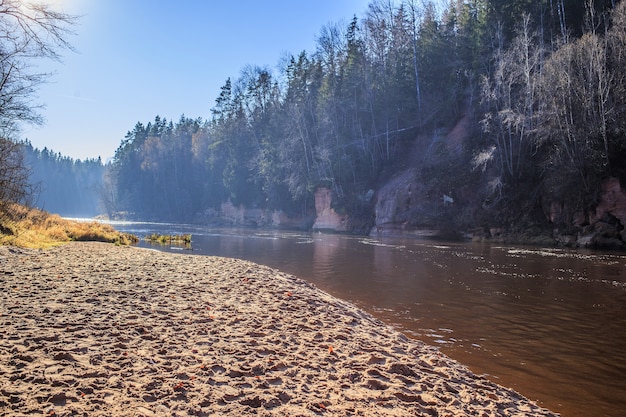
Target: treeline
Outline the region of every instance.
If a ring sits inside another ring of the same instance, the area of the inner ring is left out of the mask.
[[[100,159],[75,160],[45,148],[41,150],[34,148],[29,141],[23,141],[21,145],[24,155],[24,163],[30,173],[29,181],[33,190],[29,203],[38,208],[65,216],[76,217],[93,217],[104,212],[101,204],[102,182],[105,168]]]
[[[567,211],[589,210],[596,201],[599,181],[609,176],[624,177],[626,113],[625,96],[626,6],[609,1],[517,0],[455,0],[439,10],[435,3],[407,0],[401,2],[373,1],[365,15],[346,24],[331,24],[321,28],[314,53],[303,52],[282,60],[278,71],[252,66],[244,68],[238,78],[226,80],[207,120],[182,117],[176,123],[157,117],[147,124],[139,123],[125,136],[105,174],[104,201],[108,214],[123,213],[143,218],[189,220],[226,201],[251,207],[279,208],[297,216],[313,209],[312,192],[320,184],[333,190],[337,210],[372,219],[371,193],[398,171],[412,165],[421,170],[422,180],[453,194],[459,186],[471,187],[480,198],[485,220],[503,222],[520,220],[520,214],[541,216],[541,206],[557,202]],[[430,139],[462,118],[469,119],[461,152],[453,155]]]

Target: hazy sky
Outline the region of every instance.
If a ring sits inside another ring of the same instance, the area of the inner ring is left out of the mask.
[[[246,64],[265,66],[275,71],[280,59],[285,53],[314,52],[316,38],[323,26],[329,23],[348,22],[355,15],[362,17],[370,0],[67,0],[48,1],[57,9],[81,16],[73,37],[69,39],[78,52],[65,52],[61,63],[43,62],[39,68],[56,73],[38,91],[39,102],[47,106],[41,111],[46,120],[42,127],[24,127],[21,136],[30,140],[34,146],[41,149],[45,147],[77,159],[102,157],[104,162],[112,156],[127,132],[139,121],[146,124],[157,115],[177,122],[180,116],[209,118],[220,88],[228,77],[236,79]]]

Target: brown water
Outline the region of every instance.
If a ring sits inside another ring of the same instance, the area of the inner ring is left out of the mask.
[[[151,233],[193,233],[193,253],[244,258],[288,272],[314,283],[323,290],[352,302],[382,319],[407,335],[440,347],[443,352],[465,364],[478,374],[486,374],[494,381],[513,388],[544,406],[567,417],[626,415],[626,256],[621,254],[468,243],[448,243],[413,240],[376,239],[335,235],[229,230],[216,231],[177,225],[117,224],[118,229],[132,231],[140,235]]]

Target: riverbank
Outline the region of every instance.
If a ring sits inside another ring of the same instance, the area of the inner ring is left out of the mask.
[[[0,247],[1,290],[5,296],[0,308],[0,416],[42,413],[49,415],[132,416],[183,415],[349,415],[554,416],[518,394],[471,373],[467,368],[421,342],[407,338],[347,302],[335,298],[298,279],[265,266],[234,259],[173,254],[100,243],[73,243],[44,251]]]
[[[0,204],[0,245],[8,245],[29,248],[47,248],[64,244],[73,241],[95,241],[127,245],[137,243],[139,238],[129,234],[118,232],[111,226],[98,221],[82,222],[72,221],[44,211],[12,203]]]

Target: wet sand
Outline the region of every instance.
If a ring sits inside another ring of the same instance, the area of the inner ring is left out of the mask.
[[[237,259],[173,254],[101,243],[74,243],[45,251],[0,247],[0,416],[52,415],[61,416],[180,416],[253,415],[308,416],[555,416],[516,392],[478,376],[429,345],[408,338],[349,303],[333,297],[302,280],[268,267]]]

